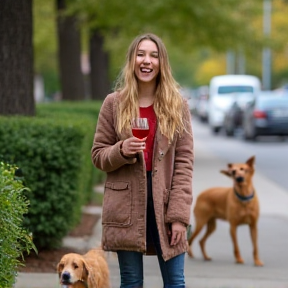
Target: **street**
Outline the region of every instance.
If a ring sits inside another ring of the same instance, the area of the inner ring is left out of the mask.
[[[195,144],[200,143],[209,151],[225,161],[230,162],[241,162],[253,155],[256,155],[256,162],[257,172],[263,173],[267,178],[273,181],[282,187],[288,192],[288,183],[287,179],[288,163],[288,140],[284,141],[277,137],[269,136],[263,137],[265,136],[260,137],[256,142],[248,142],[242,139],[242,138],[239,132],[236,138],[226,136],[224,132],[221,132],[217,135],[213,135],[207,124],[199,122],[197,118],[193,116],[194,138]]]

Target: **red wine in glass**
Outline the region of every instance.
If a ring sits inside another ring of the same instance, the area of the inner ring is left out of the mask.
[[[136,138],[142,139],[148,136],[149,132],[149,127],[148,129],[132,128],[132,130],[133,136],[138,137]]]
[[[148,136],[149,132],[149,128],[148,119],[146,118],[133,118],[131,122],[132,132],[133,136],[138,138],[141,139],[142,139]]]

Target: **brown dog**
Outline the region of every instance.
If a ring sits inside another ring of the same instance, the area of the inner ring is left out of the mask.
[[[84,255],[73,253],[65,254],[60,261],[57,266],[57,271],[59,275],[60,284],[64,286],[68,286],[70,288],[110,288],[109,277],[109,272],[108,265],[105,258],[104,251],[100,249],[93,249]]]
[[[202,253],[205,260],[212,260],[207,255],[205,249],[205,242],[210,235],[216,228],[216,219],[227,220],[230,224],[230,233],[234,248],[234,255],[236,259],[236,263],[244,263],[240,253],[236,235],[237,225],[248,224],[250,228],[250,232],[252,240],[254,263],[257,266],[263,266],[263,263],[259,260],[257,240],[257,223],[259,216],[259,203],[257,195],[252,182],[252,178],[254,173],[254,165],[255,157],[251,157],[245,163],[235,164],[228,164],[228,170],[221,170],[220,172],[233,179],[233,187],[227,188],[220,187],[207,189],[200,194],[197,199],[194,210],[194,213],[196,224],[195,230],[189,239],[188,255],[193,258],[193,254],[191,248],[192,242],[202,229],[204,225],[207,225],[207,230],[204,236],[199,242]]]

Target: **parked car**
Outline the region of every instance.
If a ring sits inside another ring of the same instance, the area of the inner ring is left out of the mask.
[[[220,76],[216,76],[211,79],[209,86],[209,94],[208,117],[209,125],[214,133],[218,133],[223,126],[224,118],[225,113],[231,105],[234,98],[234,93],[257,93],[260,89],[261,86],[260,81],[256,76],[248,75],[222,75]]]
[[[243,116],[243,135],[246,140],[254,140],[257,136],[262,135],[275,135],[281,136],[288,135],[288,93],[281,93],[270,91],[264,91],[259,93],[251,103],[245,108]]]
[[[287,93],[288,91],[288,83],[286,83],[284,84],[278,88],[277,87],[274,91]]]
[[[196,94],[197,99],[196,104],[196,114],[201,121],[203,122],[207,122],[208,118],[208,109],[209,91],[209,87],[207,86],[200,86],[197,90]]]
[[[196,108],[196,103],[197,99],[196,98],[195,91],[193,89],[187,88],[182,88],[181,91],[181,95],[186,99],[191,113],[194,113]]]
[[[243,113],[245,109],[247,104],[252,102],[254,100],[255,94],[253,93],[236,93],[235,92],[234,97],[232,104],[227,110],[225,113],[223,127],[225,132],[227,136],[234,136],[236,130],[242,127],[243,117]]]

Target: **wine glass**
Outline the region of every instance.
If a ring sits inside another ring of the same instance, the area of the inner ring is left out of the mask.
[[[132,132],[133,136],[138,138],[141,139],[142,139],[148,136],[149,132],[149,128],[148,119],[146,118],[133,118],[131,122]]]

